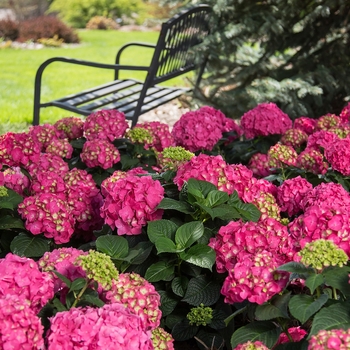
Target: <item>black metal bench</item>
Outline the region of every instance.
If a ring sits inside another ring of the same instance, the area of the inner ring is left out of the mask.
[[[135,42],[129,43],[120,48],[116,56],[115,64],[106,64],[62,57],[51,58],[42,63],[38,69],[35,77],[34,108],[33,125],[40,125],[40,108],[53,106],[86,116],[99,109],[116,109],[124,113],[127,120],[131,120],[131,125],[135,126],[139,116],[192,90],[192,88],[178,87],[166,87],[159,84],[193,70],[198,69],[196,81],[194,85],[194,89],[198,88],[205,66],[205,59],[199,60],[196,56],[195,46],[201,43],[209,32],[209,15],[212,9],[206,5],[200,5],[180,13],[162,24],[160,34],[156,45]],[[114,80],[106,84],[71,95],[48,102],[41,102],[41,82],[44,69],[53,62],[63,62],[105,69],[115,70]],[[120,58],[123,51],[127,48],[134,45],[154,49],[153,57],[149,66],[120,65]],[[146,71],[147,75],[144,81],[132,79],[119,79],[119,70],[133,70]]]

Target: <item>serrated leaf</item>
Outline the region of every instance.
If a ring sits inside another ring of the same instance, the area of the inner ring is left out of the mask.
[[[111,175],[106,171],[100,172],[102,173],[96,172],[92,173],[92,177],[96,184],[100,187],[103,181],[109,177]]]
[[[209,280],[204,276],[193,277],[189,282],[188,287],[185,295],[182,301],[186,302],[191,305],[195,306],[199,306],[202,302],[205,306],[209,306],[214,304],[219,300],[220,294],[221,286],[213,281]]]
[[[349,274],[349,270],[350,270],[348,266],[344,266],[342,267],[330,267],[323,270],[322,275],[324,276],[325,282],[328,285],[340,291],[345,295],[349,296],[350,294]]]
[[[201,193],[201,198],[206,198],[211,191],[213,191],[217,190],[216,186],[211,183],[207,181],[199,180],[192,178],[190,178],[187,183],[187,189],[188,193],[193,193],[191,194],[197,193]]]
[[[177,246],[183,248],[187,248],[189,247],[201,237],[204,233],[204,226],[202,222],[196,221],[192,221],[190,222],[185,224],[179,227],[176,232],[175,237],[175,241]]]
[[[12,217],[12,216],[7,215],[3,217],[1,217],[0,224],[0,229],[5,229],[3,230],[10,229],[15,229],[13,228],[20,229],[25,229],[23,221],[19,218]]]
[[[175,341],[185,341],[194,337],[197,333],[199,329],[199,327],[190,325],[188,320],[186,319],[185,319],[179,322],[180,323],[175,324],[172,330],[172,335]]]
[[[309,335],[307,339],[310,339],[311,336],[317,334],[320,330],[341,329],[346,330],[350,328],[350,322],[349,303],[337,303],[330,306],[326,307],[321,310],[315,315]]]
[[[169,239],[174,240],[176,231],[178,229],[178,225],[172,221],[168,220],[160,219],[162,220],[157,220],[148,222],[147,229],[147,233],[148,237],[152,243],[155,243],[159,238],[164,237],[168,238]]]
[[[101,230],[94,230],[93,232],[95,237],[97,237],[105,235],[112,235],[113,233],[113,231],[109,225],[105,224],[103,225]]]
[[[0,209],[3,208],[14,210],[22,201],[23,203],[23,197],[13,190],[8,188],[6,188],[7,192],[7,196],[0,196]]]
[[[155,244],[157,251],[158,254],[166,252],[171,253],[176,253],[181,252],[186,248],[177,249],[177,248],[175,244],[171,239],[163,237],[160,237],[155,243]]]
[[[234,332],[231,338],[231,347],[234,348],[238,345],[249,341],[253,342],[257,341],[261,341],[266,347],[271,349],[276,342],[280,334],[280,330],[273,322],[267,321],[259,321],[257,322],[253,322],[239,328]]]
[[[190,214],[193,213],[193,209],[192,208],[188,203],[176,200],[171,198],[163,198],[162,200],[157,207],[157,209],[171,210],[175,210],[186,214]]]
[[[158,291],[159,294],[161,299],[161,304],[160,308],[162,312],[162,317],[164,317],[170,315],[175,309],[179,302],[179,299],[178,299],[170,294],[170,293],[160,290],[162,291]]]
[[[198,202],[194,202],[193,205],[199,207],[202,211],[203,212],[204,212],[210,215],[212,220],[213,218],[214,220],[214,214],[213,210],[209,207],[205,205]]]
[[[255,313],[256,319],[260,321],[264,321],[271,320],[277,318],[286,318],[286,314],[284,312],[274,305],[270,304],[266,304],[262,305],[258,305],[256,308]]]
[[[189,281],[187,277],[186,276],[183,276],[179,277],[175,277],[173,280],[171,284],[172,290],[176,295],[182,297],[184,296],[188,286]]]
[[[234,208],[233,207],[228,205],[229,204],[222,204],[212,209],[212,219],[217,218],[219,218],[223,220],[231,220],[240,219],[241,217],[240,213]]]
[[[67,309],[62,303],[59,299],[55,298],[52,301],[52,302],[54,306],[57,310],[59,312],[67,311]]]
[[[153,264],[148,268],[146,272],[145,277],[149,282],[157,282],[162,280],[167,281],[172,280],[175,268],[174,264],[169,265],[169,263],[164,261],[160,261],[154,264]]]
[[[96,246],[97,250],[108,255],[109,256],[114,259],[123,258],[127,256],[129,251],[128,243],[126,239],[124,237],[118,236],[104,235],[106,236],[101,236],[97,238],[96,242]]]
[[[234,207],[240,214],[243,220],[249,221],[256,222],[260,219],[261,213],[260,211],[255,205],[247,203],[240,202],[235,204]]]
[[[309,275],[316,274],[315,270],[314,269],[310,267],[306,267],[306,266],[299,262],[289,262],[287,263],[282,265],[277,268],[276,270],[281,271],[285,271],[297,274],[298,275]]]
[[[320,274],[315,274],[310,276],[305,280],[305,284],[310,290],[310,291],[312,295],[317,288],[318,287],[324,283],[324,277]]]
[[[83,296],[81,298],[82,301],[86,301],[88,303],[92,305],[94,305],[98,307],[102,307],[106,304],[103,301],[96,296],[95,296],[88,294],[83,294]]]
[[[304,294],[300,294],[302,295],[297,295],[293,296],[289,302],[289,308],[291,315],[298,320],[303,324],[312,316],[318,311],[320,310],[322,306],[326,303],[328,299],[328,295],[323,294],[318,298],[316,300],[311,296]]]
[[[180,258],[194,265],[209,269],[211,271],[212,271],[212,267],[215,263],[216,255],[215,251],[210,247],[209,246],[200,244],[197,244],[193,246],[186,252],[182,253],[180,253]]]
[[[225,192],[217,190],[212,190],[214,191],[209,192],[208,196],[206,197],[207,201],[207,205],[211,206],[209,207],[214,207],[224,203],[228,201],[229,197],[229,195]]]
[[[213,310],[212,316],[213,316],[211,321],[209,325],[209,327],[217,330],[226,328],[226,326],[225,322],[226,316],[224,312],[220,310],[215,310],[217,309]]]
[[[70,288],[72,283],[68,278],[57,271],[55,270],[51,271],[62,281],[65,283],[68,288]]]
[[[45,252],[49,251],[51,240],[39,236],[35,236],[24,233],[21,233],[13,239],[10,246],[11,252],[14,254],[24,257],[32,258],[37,257],[42,257]]]
[[[84,278],[79,278],[72,281],[69,291],[76,291],[80,290],[84,287],[86,286],[87,282]]]
[[[134,248],[130,249],[129,252],[128,256],[123,259],[123,260],[127,261],[132,264],[137,265],[141,264],[147,259],[151,252],[153,248],[153,244],[148,241],[144,241],[146,242],[141,242],[137,244]]]

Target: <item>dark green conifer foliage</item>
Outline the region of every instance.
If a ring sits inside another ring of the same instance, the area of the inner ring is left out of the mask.
[[[302,115],[316,118],[329,112],[338,113],[350,98],[350,0],[207,0],[206,2],[213,6],[215,17],[212,36],[206,41],[205,50],[210,53],[208,73],[203,82],[206,86],[197,97],[203,103],[212,105],[220,109],[229,117],[238,118],[248,110],[263,102],[274,102],[293,119]]]

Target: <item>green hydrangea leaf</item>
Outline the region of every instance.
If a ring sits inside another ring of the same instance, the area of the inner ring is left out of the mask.
[[[174,200],[176,199],[168,198],[163,198],[162,200],[157,207],[157,209],[174,210],[187,214],[189,214],[193,213],[193,210],[189,204],[185,202]]]
[[[211,191],[216,191],[217,189],[215,185],[209,182],[201,180],[197,180],[193,178],[190,178],[187,183],[187,191],[195,196],[197,196],[200,198],[206,198]],[[201,195],[198,194],[200,193]]]
[[[310,276],[305,280],[305,284],[310,290],[311,294],[313,294],[317,287],[318,287],[324,283],[324,277],[320,274],[315,274]]]
[[[13,228],[20,229],[25,229],[23,221],[19,218],[12,217],[12,216],[7,215],[5,216],[0,218],[0,229],[4,230],[9,229],[15,229]]]
[[[157,292],[160,294],[161,300],[161,304],[160,308],[162,312],[162,316],[164,317],[170,315],[175,309],[179,302],[179,299],[172,295],[168,292],[160,290],[160,291]]]
[[[199,329],[199,327],[190,325],[188,320],[187,319],[183,319],[183,320],[173,326],[172,333],[173,338],[177,341],[185,341],[194,337],[197,333]]]
[[[86,279],[82,278],[77,278],[79,279],[76,279],[71,283],[69,291],[80,291],[84,286],[85,288],[86,283],[87,283]]]
[[[8,188],[6,188],[7,195],[5,196],[0,196],[0,208],[9,209],[13,210],[23,201],[23,197],[13,190]]]
[[[178,253],[184,250],[186,248],[182,248],[178,249],[174,242],[170,239],[165,237],[160,237],[155,243],[155,244],[157,251],[158,254],[163,253]]]
[[[114,259],[124,258],[128,255],[129,249],[127,240],[123,237],[119,236],[105,235],[106,236],[101,236],[97,238],[96,242],[96,246],[97,250],[103,253],[104,253]]]
[[[182,297],[184,296],[188,286],[189,281],[187,277],[186,276],[183,276],[179,277],[175,277],[173,280],[171,284],[172,290],[177,296]]]
[[[204,233],[204,226],[202,222],[197,221],[193,221],[180,226],[177,230],[175,236],[175,242],[177,246],[183,248],[187,248],[189,247],[201,237]]]
[[[200,244],[197,244],[193,246],[187,251],[188,252],[180,253],[181,260],[182,259],[197,266],[198,266],[209,269],[211,272],[213,264],[215,263],[216,255],[215,251],[210,247],[209,246]]]
[[[40,236],[36,236],[30,235],[26,233],[21,233],[13,239],[10,246],[11,252],[14,254],[24,257],[32,258],[37,257],[43,257],[44,253],[50,250],[50,246],[51,240]]]
[[[149,240],[153,243],[154,243],[160,238],[164,237],[173,240],[175,239],[175,235],[177,228],[178,230],[178,225],[172,221],[170,220],[160,219],[162,220],[157,220],[148,222],[147,229],[147,233]]]
[[[165,261],[160,261],[156,263],[151,265],[147,270],[145,274],[145,278],[150,282],[157,282],[162,280],[164,281],[168,281],[173,279],[174,275],[175,266]]]
[[[329,267],[323,270],[322,275],[324,276],[325,282],[328,285],[340,291],[345,295],[350,296],[350,288],[349,279],[350,267],[346,266],[342,266],[344,267]]]

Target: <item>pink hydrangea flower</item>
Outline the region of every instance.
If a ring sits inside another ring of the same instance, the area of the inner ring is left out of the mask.
[[[269,163],[269,159],[267,155],[268,154],[259,153],[255,153],[250,159],[248,164],[248,168],[252,171],[255,176],[260,177],[265,177],[271,174]]]
[[[309,149],[313,149],[321,151],[337,140],[339,140],[339,137],[335,134],[329,131],[323,130],[316,132],[309,136],[306,148]]]
[[[279,264],[279,263],[275,258],[274,254],[266,250],[262,250],[254,255],[248,254],[241,258],[229,272],[222,286],[221,293],[225,298],[225,302],[231,304],[238,302],[242,302],[246,300],[261,305],[276,294],[282,291],[287,284],[289,279],[289,274],[287,273],[275,271]]]
[[[72,157],[73,151],[73,146],[69,143],[68,139],[53,139],[47,146],[45,150],[46,153],[50,153],[58,156],[62,158],[70,159]]]
[[[299,326],[297,327],[292,327],[288,328],[288,332],[294,342],[298,342],[305,338],[305,337],[308,333],[303,329]],[[286,333],[284,332],[283,331],[280,335],[278,340],[274,347],[280,344],[287,343],[291,342],[290,341]]]
[[[334,114],[329,113],[325,115],[318,118],[316,122],[315,128],[317,131],[324,130],[328,130],[334,127],[340,126],[341,122],[341,118]]]
[[[54,286],[49,274],[48,273],[39,271],[37,263],[33,260],[28,258],[20,257],[9,252],[4,259],[0,259],[0,300],[9,295],[13,295],[26,301],[25,303],[37,314],[40,310],[54,295]]]
[[[327,207],[343,208],[344,210],[350,206],[350,194],[339,184],[334,183],[330,182],[331,183],[322,183],[318,185],[308,192],[306,196],[302,199],[300,203],[301,207],[304,211],[308,208],[312,206],[320,206]]]
[[[68,140],[72,140],[80,138],[83,136],[83,130],[84,122],[81,118],[75,117],[69,117],[58,120],[54,125],[54,126],[57,130],[59,135],[59,138],[63,139],[68,138]]]
[[[315,206],[308,207],[305,212],[290,223],[288,227],[296,245],[304,249],[305,244],[320,239],[331,240],[340,248],[344,250],[347,255],[350,256],[350,216],[347,210],[341,207],[337,208],[335,207],[321,206],[313,205]]]
[[[345,139],[341,139],[337,140],[327,147],[326,146],[324,154],[326,159],[334,170],[339,171],[342,175],[346,176],[350,176],[350,137]]]
[[[298,148],[308,141],[308,134],[301,130],[296,128],[293,129],[290,129],[286,131],[284,135],[282,135],[280,142],[285,145],[293,147],[294,149]]]
[[[113,144],[106,140],[100,139],[96,139],[94,140],[85,142],[80,156],[82,160],[87,166],[91,168],[96,167],[100,167],[104,169],[112,168],[111,167],[120,161],[120,155],[118,150]]]
[[[346,349],[350,349],[350,330],[336,329],[330,330],[320,330],[316,335],[312,335],[309,341],[307,350],[319,350]]]
[[[350,101],[342,110],[339,115],[339,116],[341,120],[342,124],[346,124],[349,123],[350,119]]]
[[[30,162],[37,162],[40,158],[41,145],[37,142],[29,135],[26,133],[15,133],[9,132],[3,135],[0,135],[0,163],[11,167],[14,166],[26,166]]]
[[[216,254],[216,267],[218,272],[221,273],[234,269],[236,264],[240,261],[247,255],[253,256],[262,251],[267,249],[274,254],[275,258],[282,264],[286,262],[291,261],[295,253],[293,249],[293,245],[286,226],[283,225],[273,218],[268,218],[257,223],[253,222],[232,221],[225,226],[220,227],[218,234],[213,238],[210,239],[209,246],[215,250]]]
[[[278,108],[276,104],[272,103],[262,103],[245,113],[244,114],[241,119],[241,126],[247,139],[251,139],[260,136],[265,136],[277,134],[282,136],[287,130],[292,128],[292,121],[287,114]]]
[[[32,181],[30,188],[31,195],[43,193],[54,193],[61,196],[59,197],[65,200],[65,193],[67,188],[65,183],[61,175],[53,171],[39,171],[36,176]]]
[[[263,343],[259,341],[253,341],[255,342],[249,341],[242,344],[240,344],[232,350],[269,350],[269,348]]]
[[[101,216],[105,219],[105,223],[109,225],[113,229],[117,228],[118,235],[132,235],[141,233],[142,227],[146,225],[148,221],[159,220],[162,216],[163,210],[155,209],[164,197],[164,190],[158,180],[153,180],[151,176],[143,176],[139,177],[134,175],[129,175],[116,181],[114,187],[106,195],[104,204],[101,209]]]
[[[315,131],[316,121],[317,123],[316,119],[309,118],[304,116],[303,116],[294,120],[293,126],[295,129],[299,129],[303,131],[308,135],[310,135]]]
[[[24,192],[28,190],[30,185],[30,181],[27,176],[22,173],[20,168],[18,167],[11,167],[6,169],[2,172],[3,176],[3,179],[2,184],[0,180],[0,185],[4,185],[8,188],[13,190],[22,196],[26,194]]]
[[[284,145],[278,143],[275,145],[270,147],[268,151],[269,165],[272,167],[277,168],[281,168],[287,166],[295,166],[296,164],[297,159],[298,155],[294,148],[290,146]]]
[[[287,212],[288,216],[292,216],[298,214],[302,209],[301,203],[304,197],[308,195],[309,191],[313,188],[312,184],[302,177],[298,176],[298,177],[290,179],[285,180],[282,185],[277,188],[277,201],[280,206],[282,211]]]
[[[216,120],[208,113],[198,110],[188,112],[182,115],[178,121],[174,125],[172,131],[176,146],[181,146],[190,151],[195,152],[203,150],[211,151],[222,136],[222,130]]]
[[[136,314],[141,318],[144,329],[150,330],[155,329],[160,325],[160,321],[162,314],[160,310],[160,296],[153,285],[136,273],[120,273],[117,281],[113,281],[111,290],[106,293],[106,301],[110,303],[114,303],[116,302],[124,304],[131,312]]]
[[[15,294],[8,294],[0,297],[0,317],[1,321],[0,336],[0,348],[5,350],[10,349],[32,350],[33,349],[44,349],[44,338],[43,340],[44,327],[42,326],[40,318],[36,314],[36,312],[31,309],[27,302],[27,300],[20,296]]]
[[[112,142],[116,139],[120,138],[124,136],[125,132],[129,126],[126,120],[124,113],[111,109],[113,110],[101,110],[93,113],[87,116],[83,127],[85,138],[90,141],[98,139],[107,141]]]
[[[344,138],[348,138],[350,134],[350,125],[340,125],[340,126],[329,128],[331,129],[327,130],[335,134],[340,138],[342,139]]]
[[[140,317],[134,314],[121,303],[115,303],[111,304],[107,304],[100,308],[94,308],[90,307],[82,308],[73,308],[66,312],[58,312],[55,316],[50,319],[51,323],[47,338],[48,347],[50,350],[73,349],[82,349],[86,350],[103,349],[109,349],[112,343],[115,349],[126,350],[136,349],[143,350],[149,350],[153,349],[151,338],[151,332],[144,329],[142,325]]]
[[[322,153],[319,151],[315,149],[311,148],[307,148],[297,156],[296,166],[308,172],[310,172],[317,175],[320,174],[324,174],[328,171],[328,167],[329,167],[328,163],[324,161],[324,157]]]
[[[53,125],[49,124],[45,124],[41,125],[31,126],[28,133],[33,139],[35,141],[39,144],[41,145],[41,151],[43,151],[48,145],[51,141],[58,138],[59,134],[57,130]]]
[[[74,231],[75,221],[71,214],[68,205],[64,199],[57,194],[45,193],[41,193],[37,195],[25,198],[23,202],[18,205],[18,212],[25,221],[25,228],[34,235],[43,234],[48,238],[53,238],[56,244],[68,243]]]
[[[61,291],[66,287],[65,283],[60,279],[51,271],[55,270],[72,281],[78,278],[85,278],[86,274],[84,270],[79,266],[75,264],[76,258],[82,255],[87,255],[88,253],[78,249],[74,248],[59,248],[54,250],[51,252],[46,252],[43,256],[38,262],[38,265],[41,271],[48,273],[53,281],[54,285],[54,293]]]
[[[166,148],[170,146],[174,146],[175,144],[174,138],[170,132],[169,127],[167,124],[156,121],[155,121],[150,122],[138,123],[137,122],[136,127],[144,128],[151,134],[152,138],[152,143],[148,146],[150,147],[154,147],[156,151],[160,152],[164,150],[164,148]]]
[[[156,328],[156,329],[152,330],[152,335],[151,337],[154,349],[155,350],[174,350],[174,340],[171,334],[170,334],[160,327]]]
[[[69,167],[67,163],[60,157],[49,153],[42,153],[38,161],[32,162],[25,167],[30,174],[33,178],[39,173],[47,171],[56,172],[57,175],[63,176],[69,171]]]

